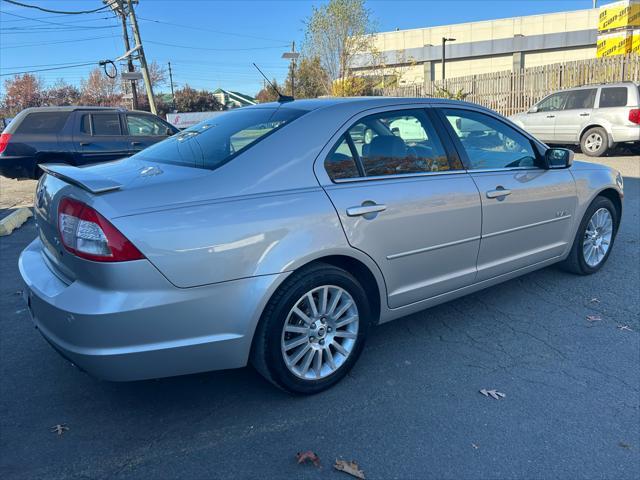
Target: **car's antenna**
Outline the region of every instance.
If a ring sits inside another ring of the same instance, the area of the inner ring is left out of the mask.
[[[278,102],[286,102],[293,101],[294,97],[293,96],[289,96],[283,95],[281,93],[277,88],[266,76],[261,70],[254,62],[253,65],[256,68],[266,81],[273,89],[277,94],[278,96]]]

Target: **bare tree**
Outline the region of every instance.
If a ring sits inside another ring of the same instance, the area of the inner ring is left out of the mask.
[[[293,70],[293,64],[290,66],[288,75],[286,79],[284,88],[286,92],[292,92],[292,75],[295,74],[295,94],[296,98],[316,98],[327,93],[324,86],[329,83],[328,75],[322,66],[318,57],[309,58],[303,56],[300,61],[296,64],[295,73]]]
[[[5,94],[2,107],[6,114],[12,116],[29,107],[41,106],[43,99],[43,92],[42,81],[36,76],[27,73],[22,75],[17,75],[10,79],[5,80],[4,84]]]
[[[81,102],[86,105],[97,106],[117,106],[122,104],[122,99],[119,78],[109,78],[99,67],[91,71],[87,79],[81,81]]]
[[[327,74],[324,84],[325,93],[329,94],[332,90],[333,83],[337,80],[343,80],[350,75],[350,67],[355,56],[370,51],[373,45],[374,39],[371,35],[373,28],[369,10],[366,8],[364,0],[330,0],[328,4],[318,7],[313,7],[312,15],[307,20],[304,47],[304,54],[309,58],[317,57]]]
[[[55,84],[44,91],[43,98],[43,103],[50,106],[65,106],[78,104],[80,101],[80,90],[75,86],[68,83],[62,79],[58,79]]]
[[[163,66],[158,63],[154,59],[148,66],[149,74],[152,86],[154,90],[158,87],[163,86],[167,84],[167,69]]]

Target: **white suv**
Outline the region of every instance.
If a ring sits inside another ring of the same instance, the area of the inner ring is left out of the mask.
[[[539,139],[548,144],[579,144],[585,154],[596,157],[603,155],[618,143],[629,142],[640,144],[640,86],[632,81],[599,85],[589,85],[557,92],[546,97],[526,112],[514,115],[510,119]]]

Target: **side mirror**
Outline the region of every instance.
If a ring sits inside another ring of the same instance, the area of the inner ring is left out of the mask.
[[[527,113],[537,113],[538,111],[538,107],[537,105],[533,105],[528,111]]]
[[[171,136],[175,133],[173,129],[169,127],[167,127],[166,132],[166,136]]]
[[[574,156],[574,152],[571,150],[563,148],[549,148],[545,153],[545,158],[546,164],[548,169],[559,169],[568,168],[572,165]]]

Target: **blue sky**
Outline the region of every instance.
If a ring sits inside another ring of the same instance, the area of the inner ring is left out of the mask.
[[[313,5],[321,5],[322,1],[291,0],[269,1],[265,0],[243,1],[191,0],[141,0],[136,10],[148,59],[164,63],[171,61],[176,85],[180,87],[187,83],[193,87],[212,89],[220,87],[254,95],[263,83],[250,62],[255,62],[270,76],[281,80],[286,76],[287,62],[280,57],[293,40],[300,46],[304,36],[304,21],[311,13]],[[12,5],[0,0],[0,74],[58,66],[62,64],[82,63],[117,57],[123,53],[120,23],[107,11],[86,15],[56,15]],[[591,8],[592,0],[395,0],[375,0],[366,2],[380,31],[414,28],[541,13]],[[21,0],[25,2],[59,10],[83,10],[101,7],[101,0]],[[79,83],[91,67],[80,67],[38,73],[47,84],[61,78],[72,83]]]

